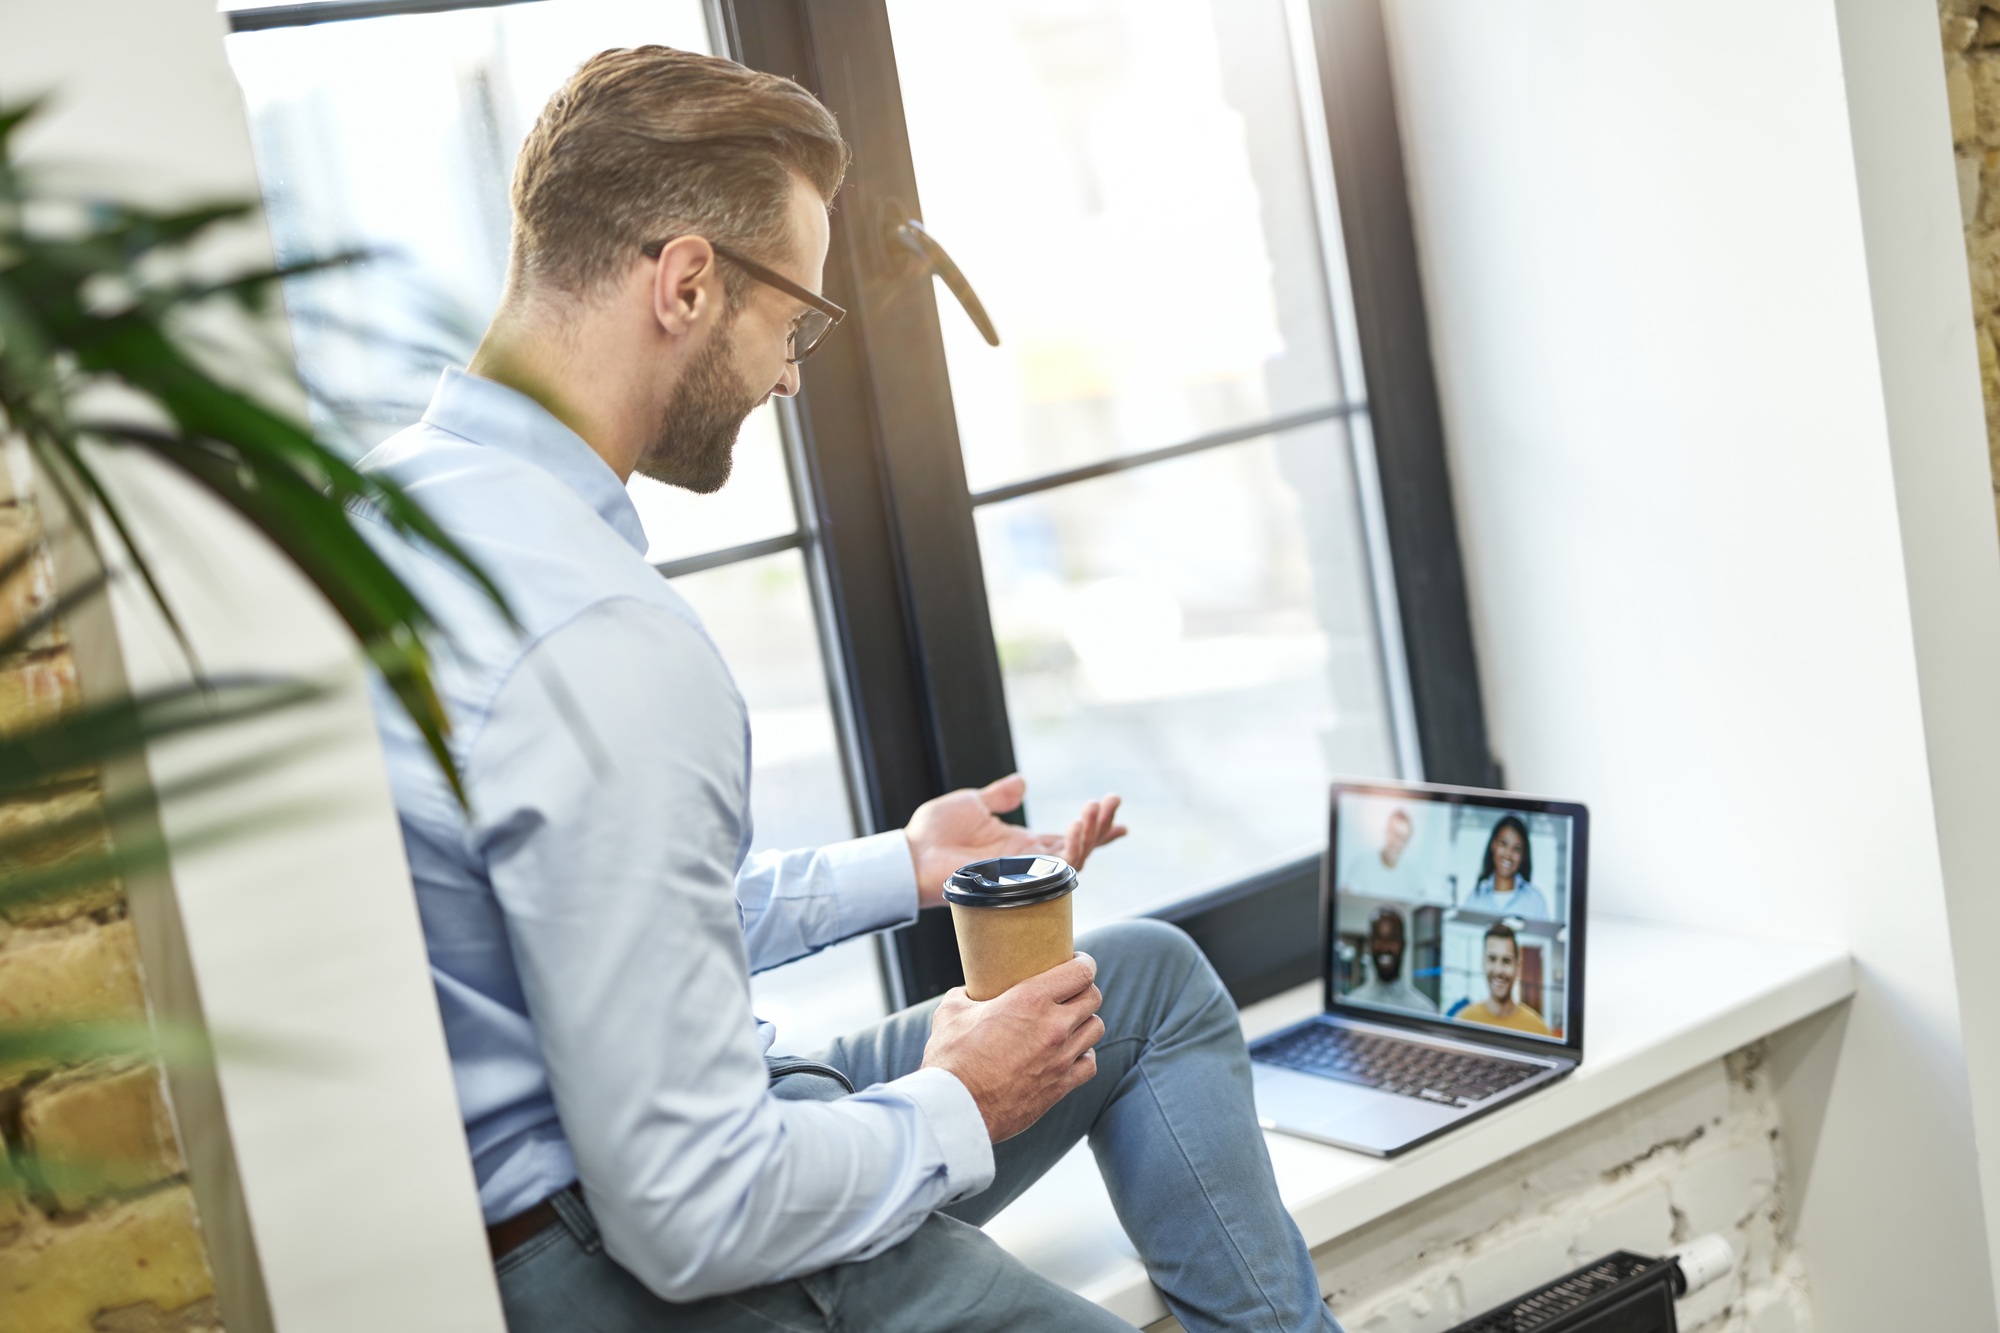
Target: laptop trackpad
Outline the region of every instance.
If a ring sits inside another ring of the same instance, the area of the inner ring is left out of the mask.
[[[1253,1079],[1260,1118],[1268,1124],[1317,1132],[1332,1122],[1367,1107],[1379,1104],[1386,1095],[1377,1090],[1253,1061]]]
[[[1460,1118],[1465,1114],[1463,1110],[1405,1097],[1395,1097],[1335,1118],[1322,1132],[1329,1137],[1377,1151],[1391,1152]]]

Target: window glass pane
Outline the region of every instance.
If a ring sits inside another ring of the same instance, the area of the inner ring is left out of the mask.
[[[940,315],[969,484],[975,493],[1094,462],[1342,405],[1332,289],[1329,285],[1283,0],[1000,0],[975,7],[888,0],[924,215],[993,310],[1004,345],[988,349],[944,296]],[[1328,777],[1397,772],[1382,652],[1345,422],[1335,419],[979,508],[975,511],[1016,750],[1039,819],[1053,820],[1108,788],[1123,793],[1135,837],[1091,864],[1077,909],[1084,924],[1145,910],[1321,848]]]
[[[1281,0],[1000,0],[976,5],[890,0],[898,67],[925,219],[960,264],[993,315],[1003,343],[989,349],[946,295],[940,310],[968,477],[974,490],[1327,405],[1338,399],[1333,331]]]
[[[872,936],[843,942],[820,953],[752,977],[753,1006],[757,1015],[771,1022],[777,1030],[773,1054],[811,1054],[823,1052],[835,1038],[852,1034],[882,1019],[887,1012],[876,942]]]
[[[754,765],[752,800],[756,847],[791,849],[818,845],[854,836],[832,708],[819,652],[804,562],[798,551],[789,551],[675,579],[674,584],[700,615],[732,671],[749,709]],[[756,976],[751,984],[757,1013],[777,1025],[781,1052],[808,1052],[823,1048],[834,1037],[880,1019],[887,1010],[873,941],[863,938]]]
[[[730,482],[714,495],[699,495],[634,474],[628,486],[649,540],[648,560],[660,562],[790,533],[797,527],[776,408],[768,403],[745,420],[736,446]]]
[[[1108,789],[1124,795],[1133,836],[1092,860],[1076,901],[1080,926],[1146,910],[1324,847],[1328,778],[1395,772],[1369,588],[1341,425],[1330,423],[1205,452],[980,508],[977,521],[1016,752],[1037,816],[1051,822]]]

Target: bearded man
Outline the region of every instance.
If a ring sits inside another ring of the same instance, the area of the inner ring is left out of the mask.
[[[377,707],[506,1316],[511,1330],[1110,1330],[1125,1324],[1018,1264],[977,1228],[1088,1136],[1128,1232],[1188,1330],[1334,1330],[1305,1247],[1280,1202],[1252,1106],[1249,1068],[1231,1000],[1187,937],[1160,923],[1130,922],[1085,935],[1078,957],[983,1003],[955,991],[837,1043],[818,1060],[770,1060],[773,1029],[752,1015],[749,975],[856,935],[908,923],[959,863],[1032,849],[1083,860],[1121,832],[1115,797],[1089,804],[1064,836],[1036,836],[998,819],[1024,797],[1018,776],[926,803],[905,829],[820,849],[752,855],[745,704],[694,612],[653,568],[625,483],[634,471],[701,493],[725,483],[739,422],[770,395],[798,392],[801,362],[840,317],[818,291],[847,150],[829,113],[796,84],[722,60],[647,46],[593,57],[548,104],[521,151],[514,178],[511,268],[499,311],[466,371],[447,370],[424,419],[374,450],[363,467],[399,481],[498,583],[518,630],[436,554],[380,536],[382,546],[448,632],[438,671],[471,810],[462,809],[405,718],[385,697]]]
[[[1371,915],[1368,951],[1372,974],[1369,981],[1347,993],[1348,999],[1414,1013],[1433,1014],[1439,1012],[1437,1003],[1417,988],[1406,975],[1405,963],[1408,950],[1406,926],[1401,912],[1385,905]]]

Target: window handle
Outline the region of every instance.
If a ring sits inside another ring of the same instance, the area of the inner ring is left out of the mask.
[[[920,221],[906,217],[899,220],[892,215],[887,229],[889,241],[915,256],[925,274],[941,278],[987,343],[998,347],[1000,338],[982,302],[958,266],[945,249]]]

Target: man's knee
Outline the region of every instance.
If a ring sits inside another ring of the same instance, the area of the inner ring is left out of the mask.
[[[1102,969],[1114,966],[1179,967],[1183,970],[1204,959],[1199,949],[1188,935],[1177,926],[1149,918],[1135,918],[1101,926],[1085,934],[1077,942],[1078,950],[1093,955]]]
[[[1207,1014],[1218,1021],[1235,1022],[1235,1010],[1218,976],[1193,940],[1177,926],[1151,919],[1133,919],[1097,928],[1077,940],[1078,951],[1090,954],[1098,963],[1097,984],[1104,993],[1108,1027],[1114,1015],[1130,1015],[1135,1005],[1158,1021],[1174,1008]]]

